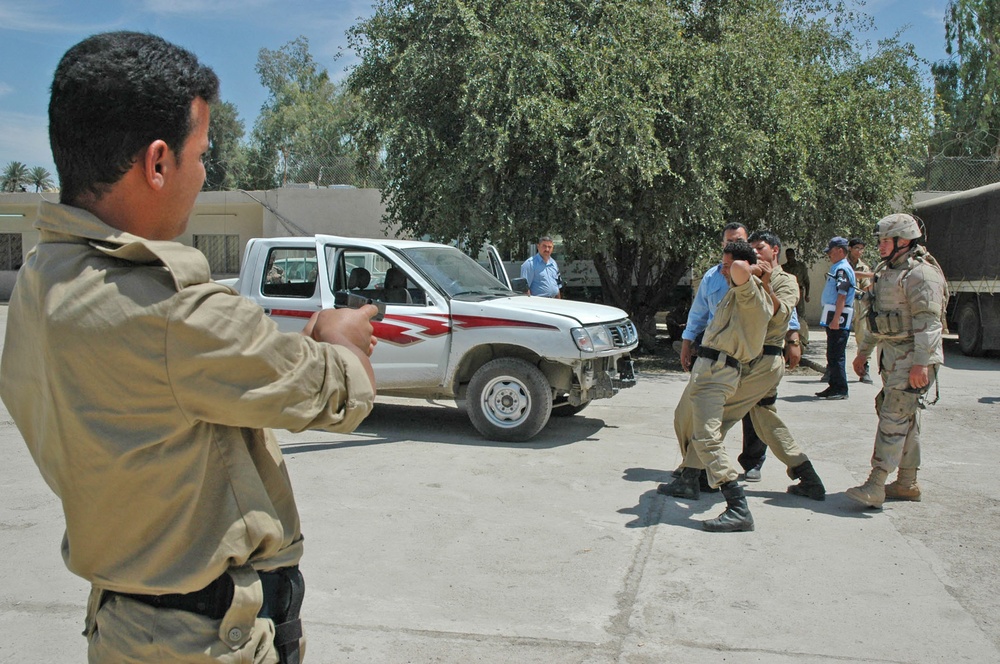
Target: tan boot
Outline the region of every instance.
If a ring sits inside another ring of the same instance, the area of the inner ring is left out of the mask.
[[[881,508],[886,497],[885,484],[888,475],[887,471],[880,468],[873,468],[866,482],[860,486],[847,489],[845,493],[849,498],[873,508]]]
[[[885,486],[885,498],[890,499],[912,501],[917,502],[921,501],[921,491],[916,479],[917,469],[909,469],[899,468],[897,478],[894,482],[890,483]]]

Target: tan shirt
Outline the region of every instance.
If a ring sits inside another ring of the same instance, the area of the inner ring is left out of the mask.
[[[775,266],[771,274],[771,287],[779,301],[778,311],[773,314],[767,324],[764,345],[783,347],[791,316],[799,297],[799,287],[796,278],[783,270],[780,266]]]
[[[706,329],[702,345],[724,352],[742,363],[747,363],[761,354],[766,330],[773,310],[771,301],[759,279],[752,275],[747,282],[737,287],[730,288],[720,303],[712,320]]]
[[[116,591],[146,593],[188,592],[204,587],[231,566],[251,563],[261,571],[297,563],[302,553],[299,519],[283,457],[272,433],[261,428],[352,430],[371,410],[374,394],[363,365],[350,351],[293,333],[281,333],[258,305],[211,281],[208,263],[200,252],[174,242],[149,241],[113,229],[82,209],[42,202],[37,226],[41,242],[29,253],[11,297],[0,379],[0,393],[46,482],[61,499],[67,523],[62,552],[68,568],[95,585]]]

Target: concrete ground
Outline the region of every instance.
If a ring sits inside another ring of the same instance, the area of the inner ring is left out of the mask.
[[[670,419],[687,375],[666,372],[644,374],[636,387],[592,405],[575,417],[554,419],[531,444],[504,444],[481,440],[456,404],[385,399],[351,436],[318,432],[279,435],[298,497],[306,538],[304,619],[309,642],[307,662],[580,664],[678,662],[716,663],[1000,662],[998,545],[1000,520],[995,471],[1000,465],[1000,360],[963,358],[950,343],[941,377],[941,402],[924,413],[923,503],[887,503],[883,511],[863,509],[842,493],[867,477],[875,420],[872,405],[878,387],[851,382],[850,400],[826,402],[812,398],[823,386],[809,367],[785,377],[778,408],[828,486],[828,499],[821,503],[785,494],[789,479],[772,458],[764,466],[762,482],[746,485],[757,531],[737,534],[706,534],[698,523],[723,511],[719,493],[690,502],[661,497],[654,489],[680,461]],[[58,552],[63,527],[61,506],[44,484],[6,411],[0,411],[0,436],[5,462],[0,478],[0,554],[7,563],[0,574],[0,662],[84,662],[87,644],[80,634],[88,585],[65,570]],[[807,358],[818,366],[823,350],[816,333]]]

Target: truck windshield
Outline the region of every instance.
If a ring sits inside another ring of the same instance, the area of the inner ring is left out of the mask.
[[[509,296],[515,294],[474,260],[455,247],[444,246],[405,248],[401,252],[408,257],[423,273],[451,297]]]

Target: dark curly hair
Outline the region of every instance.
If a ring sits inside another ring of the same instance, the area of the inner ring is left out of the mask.
[[[192,53],[151,34],[121,31],[94,35],[71,47],[60,60],[54,75],[49,106],[49,137],[60,182],[61,202],[71,204],[88,192],[99,198],[130,169],[140,152],[157,139],[165,141],[178,155],[191,130],[191,104],[197,97],[213,103],[218,97],[219,81],[212,69],[199,63]]]
[[[728,243],[724,248],[723,253],[731,255],[734,260],[743,260],[750,264],[756,264],[757,258],[755,251],[747,241],[738,240]]]

